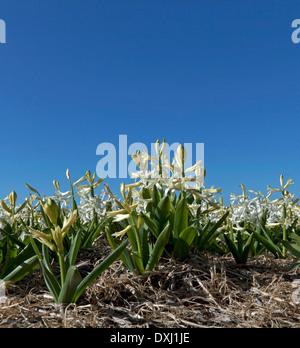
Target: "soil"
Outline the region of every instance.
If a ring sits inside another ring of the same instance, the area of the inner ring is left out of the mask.
[[[238,266],[230,255],[224,256],[207,252],[200,253],[193,249],[190,257],[184,262],[176,262],[162,258],[155,271],[145,277],[129,272],[119,260],[103,273],[85,292],[76,304],[71,304],[62,309],[55,304],[44,283],[40,269],[18,283],[8,286],[5,303],[0,304],[0,328],[205,328],[300,328],[300,269],[290,269],[295,259],[279,260],[268,254],[250,258],[246,266]],[[111,252],[104,239],[100,239],[95,247],[82,253],[77,266],[83,276]]]

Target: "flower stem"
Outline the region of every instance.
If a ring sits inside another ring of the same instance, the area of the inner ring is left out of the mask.
[[[64,255],[60,253],[58,254],[59,258],[59,261],[61,277],[61,286],[63,286],[65,281],[66,275],[66,267],[64,259]]]
[[[134,218],[130,212],[130,217],[134,228],[137,244],[138,252],[138,256],[141,260],[143,259],[142,255],[142,251],[140,237],[138,228],[136,224],[136,222]]]
[[[283,205],[283,227],[282,225],[283,229],[283,241],[287,241],[287,237],[286,220],[286,207],[284,203]],[[283,251],[282,253],[284,258],[286,258],[286,248],[287,247],[283,246]]]

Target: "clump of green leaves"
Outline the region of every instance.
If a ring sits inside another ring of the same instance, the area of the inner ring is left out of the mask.
[[[49,200],[42,208],[48,219],[51,224],[50,231],[40,231],[28,226],[28,228],[31,233],[31,242],[39,261],[43,274],[45,282],[56,303],[76,303],[81,295],[88,286],[105,270],[116,260],[119,258],[126,246],[127,242],[126,240],[113,252],[88,274],[83,279],[75,264],[82,241],[82,234],[78,232],[72,242],[67,253],[65,253],[64,240],[71,227],[75,222],[77,218],[77,210],[72,210],[69,217],[64,219],[62,225],[59,224],[59,208],[53,200]],[[60,273],[60,279],[56,278],[51,268],[50,255],[50,251],[59,259]],[[35,241],[36,238],[42,245],[42,250],[39,249]]]
[[[125,192],[125,187],[122,188],[124,201],[121,205],[122,209],[109,213],[114,219],[107,230],[107,235],[110,245],[114,249],[119,245],[120,241],[118,237],[127,236],[132,250],[127,249],[122,256],[123,263],[133,272],[137,272],[142,274],[153,270],[157,265],[160,258],[164,256],[176,260],[183,261],[189,257],[192,245],[200,250],[208,247],[214,243],[217,236],[217,231],[228,215],[228,212],[220,219],[219,223],[211,225],[209,224],[202,230],[198,225],[198,221],[195,220],[189,209],[188,203],[190,200],[181,192],[179,196],[168,194],[164,194],[164,190],[157,188],[155,184],[151,190],[147,189],[143,189],[143,199],[148,201],[146,211],[137,213],[136,210],[137,204],[132,204],[130,187],[127,195]]]
[[[1,206],[7,217],[7,219],[2,219],[2,224],[4,225],[0,230],[0,266],[2,262],[0,274],[0,279],[7,283],[19,281],[32,272],[38,267],[38,260],[30,243],[29,237],[24,233],[23,222],[20,213],[27,203],[26,201],[18,207],[17,204],[17,194],[13,190],[7,198],[7,204],[1,199]]]

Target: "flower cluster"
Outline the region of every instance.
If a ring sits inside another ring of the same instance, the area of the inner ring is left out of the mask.
[[[249,193],[247,193],[244,185],[239,186],[242,188],[243,194],[238,196],[234,194],[230,195],[231,200],[230,209],[231,214],[230,218],[234,228],[237,230],[244,230],[246,225],[257,226],[260,218],[265,211],[267,211],[267,227],[275,227],[284,224],[286,228],[292,225],[296,220],[298,225],[300,222],[300,209],[298,204],[299,198],[296,199],[294,194],[290,193],[287,189],[293,182],[290,178],[284,186],[283,182],[283,178],[281,175],[281,188],[275,189],[267,185],[268,191],[267,195],[263,195],[261,191],[257,192],[250,190],[248,191],[254,195],[254,197],[250,197]],[[271,197],[275,192],[281,193],[281,197],[272,200]]]
[[[209,205],[215,209],[219,206],[214,194],[222,192],[221,188],[217,189],[213,187],[208,190],[204,185],[204,181],[206,172],[200,160],[190,167],[185,167],[187,156],[186,150],[183,145],[179,145],[171,162],[165,153],[166,143],[164,139],[161,145],[159,140],[156,141],[156,156],[150,156],[146,151],[142,152],[139,151],[131,157],[140,170],[130,174],[132,179],[137,181],[133,184],[126,185],[126,189],[131,191],[131,194],[135,202],[139,203],[137,210],[139,212],[144,212],[149,200],[143,198],[143,190],[146,189],[152,190],[154,185],[159,189],[163,190],[165,195],[170,194],[176,194],[176,192],[183,192],[194,195],[195,203],[190,205],[191,212],[195,215],[199,208],[206,211]]]

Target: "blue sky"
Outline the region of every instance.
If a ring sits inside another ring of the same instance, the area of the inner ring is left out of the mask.
[[[0,195],[2,199],[14,189],[22,200],[28,193],[25,181],[46,195],[53,193],[52,179],[60,182],[62,190],[68,189],[65,172],[68,167],[74,181],[88,170],[95,172],[99,158],[96,154],[96,148],[102,141],[118,145],[119,134],[127,134],[128,143],[141,142],[148,146],[159,138],[169,142],[205,143],[206,186],[222,187],[224,200],[233,192],[240,192],[239,184],[243,183],[247,189],[266,191],[266,184],[278,187],[280,174],[295,181],[291,191],[299,197],[300,179],[299,113],[300,107],[300,45],[291,42],[291,22],[300,16],[300,1],[282,0],[232,0],[228,1],[200,0],[105,0],[42,0],[0,0],[0,18],[6,22],[7,44],[0,44],[0,114],[1,126],[0,149]],[[108,183],[118,195],[120,180],[106,179]]]

